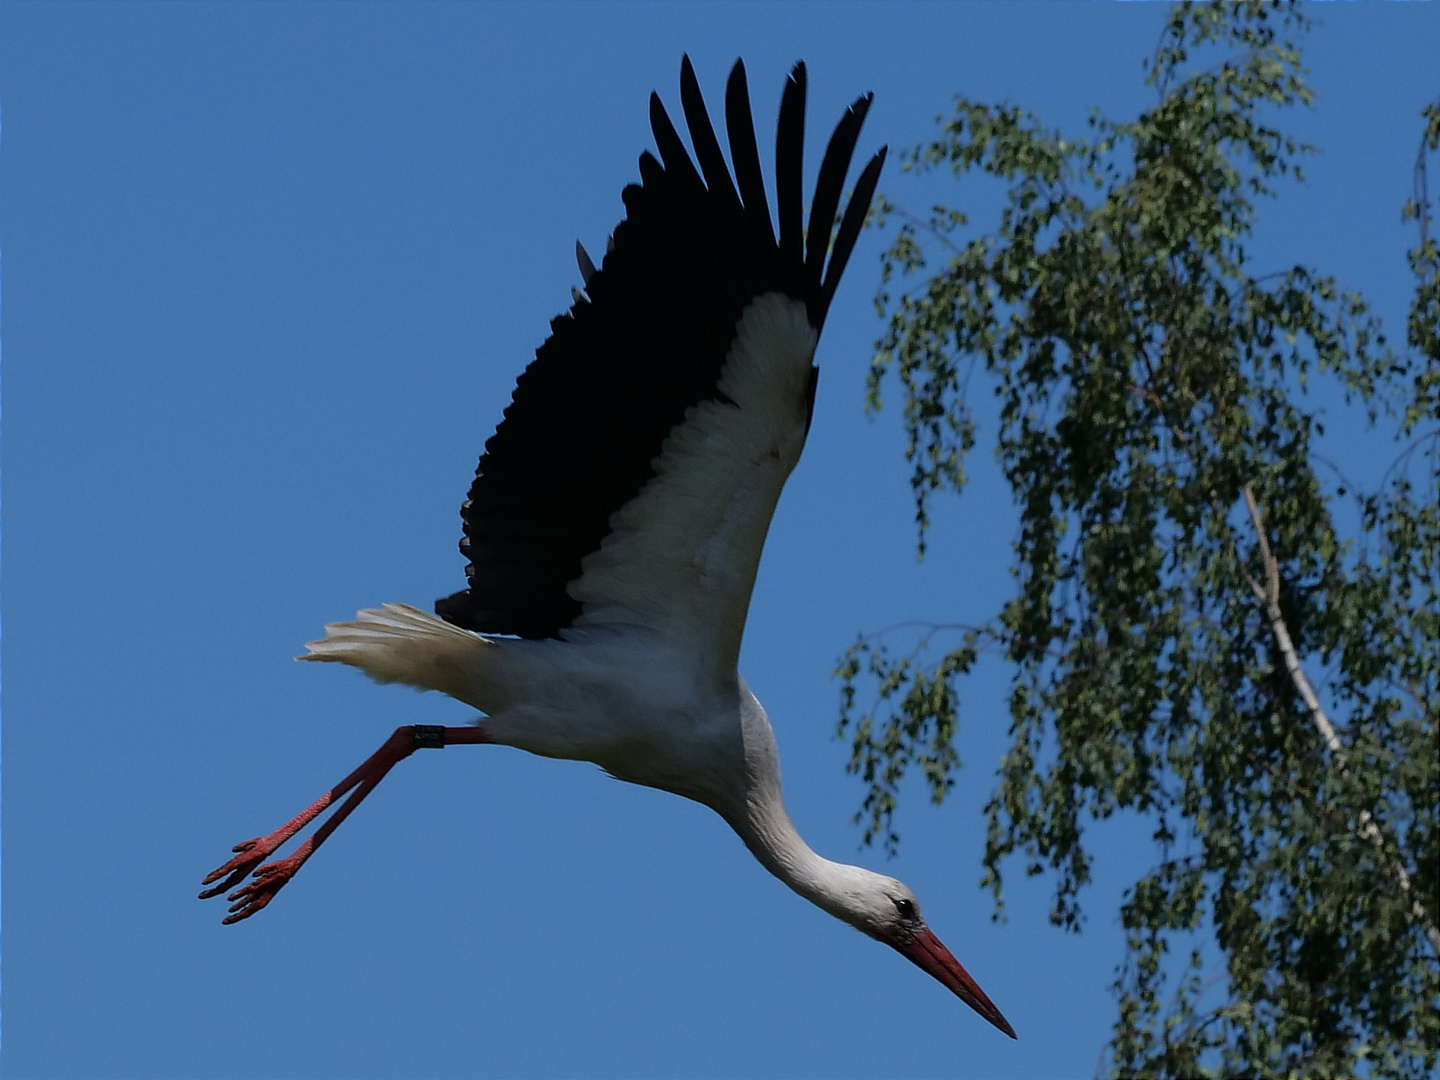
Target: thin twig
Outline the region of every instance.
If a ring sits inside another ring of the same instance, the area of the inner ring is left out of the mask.
[[[1421,251],[1428,245],[1429,237],[1430,208],[1427,179],[1427,155],[1429,140],[1427,131],[1422,137],[1413,173],[1413,200],[1417,209],[1416,215],[1419,231],[1420,247]]]

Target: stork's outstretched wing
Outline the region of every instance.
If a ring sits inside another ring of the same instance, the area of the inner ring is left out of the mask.
[[[479,632],[535,638],[562,637],[572,626],[617,625],[707,641],[722,655],[737,652],[764,537],[781,488],[802,450],[816,390],[813,348],[872,197],[886,151],[878,152],[863,170],[829,249],[846,173],[871,98],[858,98],[837,125],[821,164],[807,232],[803,227],[802,158],[806,83],[804,64],[796,64],[783,90],[776,145],[778,240],[767,205],[743,66],[737,61],[726,88],[726,125],[735,172],[732,180],[687,56],[681,70],[682,104],[699,168],[693,163],[657,96],[651,97],[651,122],[661,159],[642,153],[639,183],[622,192],[627,214],[598,270],[579,252],[586,288],[520,377],[503,421],[487,443],[463,515],[469,587],[437,602],[436,612],[449,622]]]

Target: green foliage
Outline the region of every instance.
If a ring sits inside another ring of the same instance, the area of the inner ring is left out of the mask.
[[[964,458],[976,440],[968,385],[976,368],[999,398],[998,457],[1020,510],[1015,597],[936,662],[928,643],[897,657],[884,634],[860,639],[839,663],[845,687],[840,727],[865,786],[866,838],[897,842],[892,818],[906,771],[920,767],[937,802],[954,783],[961,680],[986,648],[1013,664],[1010,743],[989,805],[985,876],[1000,911],[1006,857],[1022,854],[1028,872],[1054,874],[1053,922],[1077,930],[1090,866],[1085,829],[1123,809],[1153,824],[1157,865],[1130,888],[1120,914],[1128,943],[1114,983],[1120,1009],[1107,1059],[1116,1075],[1417,1075],[1434,1070],[1440,1041],[1439,763],[1436,742],[1440,694],[1440,270],[1424,185],[1424,159],[1440,140],[1440,102],[1430,106],[1409,216],[1420,224],[1407,351],[1392,352],[1363,299],[1305,266],[1253,277],[1247,253],[1257,206],[1307,151],[1266,121],[1310,97],[1294,38],[1305,22],[1294,8],[1250,3],[1176,7],[1146,74],[1157,103],[1128,123],[1092,115],[1086,139],[1066,139],[1020,109],[960,99],[938,138],[905,156],[908,170],[982,171],[1006,182],[1009,196],[994,234],[969,236],[964,215],[943,205],[919,221],[882,198],[878,223],[901,217],[876,303],[889,319],[869,376],[872,408],[891,373],[900,381],[922,552],[931,496],[964,487]],[[1336,380],[1347,402],[1409,443],[1373,492],[1326,480],[1311,445],[1324,428],[1305,392],[1317,379]],[[1345,498],[1359,505],[1359,534],[1340,536],[1333,510]],[[873,684],[873,707],[857,707],[860,686]]]

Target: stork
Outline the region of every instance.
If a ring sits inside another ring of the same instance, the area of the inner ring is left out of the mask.
[[[801,176],[807,70],[797,63],[782,89],[776,145],[777,230],[772,226],[742,62],[730,73],[724,102],[732,178],[687,56],[681,65],[681,101],[694,152],[693,162],[657,95],[650,98],[650,120],[660,156],[640,155],[640,181],[622,191],[626,211],[598,268],[577,243],[583,287],[516,383],[512,401],[484,451],[462,512],[467,587],[435,603],[435,615],[393,602],[333,625],[298,659],[348,664],[375,680],[445,693],[481,713],[471,726],[403,725],[357,769],[280,829],[234,847],[235,856],[205,878],[201,899],[229,893],[228,925],[260,912],[396,763],[420,748],[497,743],[551,758],[590,760],[621,780],[669,791],[709,806],[727,822],[763,866],[802,897],[908,957],[1012,1039],[1011,1025],[926,924],[911,890],[894,878],[820,857],[801,839],[783,804],[776,743],[766,713],[737,670],[743,627],[768,524],[807,435],[815,398],[817,338],[873,196],[886,151],[882,147],[861,171],[831,243],[845,178],[872,96],[858,97],[839,122],[824,153],[806,227]],[[328,809],[331,815],[288,857],[265,861]]]

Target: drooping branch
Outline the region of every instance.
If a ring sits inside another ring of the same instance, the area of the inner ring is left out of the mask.
[[[1301,665],[1279,603],[1280,582],[1278,562],[1271,549],[1259,507],[1251,485],[1246,484],[1244,497],[1256,535],[1265,573],[1264,586],[1246,574],[1250,587],[1263,607],[1273,635],[1282,655],[1286,670],[1309,713],[1316,729],[1329,751],[1335,768],[1342,773],[1348,768],[1342,742]],[[1390,860],[1392,873],[1402,892],[1411,897],[1413,914],[1423,927],[1433,949],[1440,959],[1440,929],[1431,921],[1421,900],[1413,895],[1409,874],[1402,859],[1394,857],[1369,809],[1360,812],[1358,825],[1351,827],[1356,835],[1372,845],[1382,858]]]

